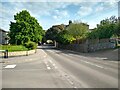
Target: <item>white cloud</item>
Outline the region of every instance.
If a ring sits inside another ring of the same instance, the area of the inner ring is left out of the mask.
[[[56,10],[52,13],[54,13],[53,18],[58,20],[66,18],[69,18],[69,14],[68,14],[67,10],[61,10],[63,11],[57,10]]]
[[[92,11],[92,8],[90,7],[81,7],[77,13],[78,15],[83,16],[89,15]]]
[[[51,11],[56,9],[59,8],[64,8],[68,5],[70,4],[68,3],[63,3],[65,2],[58,3],[50,2],[52,3],[48,2],[44,3],[46,2],[38,2],[40,3],[34,2],[6,2],[9,3],[12,7],[12,9],[10,10],[9,7],[4,7],[4,5],[2,5],[2,9],[3,7],[4,11],[11,11],[12,14],[15,13],[16,13],[24,9],[27,9],[28,10],[35,15],[36,14],[40,15],[38,16],[45,15],[49,15]]]
[[[109,2],[104,2],[103,5],[105,8],[114,7],[117,5],[117,2],[114,0]]]
[[[58,19],[58,16],[53,16],[54,19]]]
[[[95,12],[98,12],[103,11],[104,7],[100,6],[102,7],[97,7],[95,10]]]
[[[51,16],[53,13],[52,12],[57,9],[59,8],[63,8],[67,7],[70,3],[66,3],[62,2],[61,3],[47,2],[38,2],[40,3],[36,2],[24,2],[20,1],[22,2],[17,2],[13,0],[13,2],[8,1],[4,2],[1,2],[0,5],[2,8],[0,8],[0,22],[2,19],[6,19],[7,20],[1,23],[3,24],[0,24],[0,27],[5,27],[5,26],[3,26],[6,22],[6,26],[7,28],[6,28],[8,31],[9,25],[8,23],[11,21],[13,21],[14,15],[19,12],[26,9],[27,10],[29,11],[31,15],[38,19],[38,21],[42,21],[39,19],[43,19],[40,17],[45,16]],[[68,14],[67,11],[60,11],[56,12],[55,16],[53,17],[57,19],[57,17],[61,19],[62,18],[67,16],[68,18]]]
[[[93,14],[96,10],[97,12],[104,11],[104,9],[109,9],[111,7],[115,7],[116,5],[116,0],[113,1],[109,0],[105,1],[101,0],[98,0],[100,2],[104,1],[102,2],[104,3],[100,6],[96,4],[98,4],[97,0],[94,2],[93,0],[90,0],[89,3],[85,3],[89,0],[78,0],[79,2],[79,3],[75,0],[76,1],[70,0],[70,1],[68,0],[64,2],[58,0],[58,2],[59,3],[54,3],[57,2],[57,0],[54,2],[50,2],[50,0],[47,2],[46,1],[48,0],[43,1],[43,0],[40,2],[34,2],[38,0],[30,0],[28,3],[28,0],[16,0],[18,1],[14,0],[4,0],[4,1],[2,0],[2,2],[7,2],[8,4],[8,6],[4,6],[3,4],[1,9],[0,7],[0,13],[2,13],[1,17],[7,20],[8,21],[4,21],[4,23],[8,24],[8,22],[12,21],[14,17],[14,15],[18,12],[23,10],[24,9],[28,10],[32,16],[33,16],[38,19],[39,23],[41,21],[45,22],[41,24],[43,24],[49,22],[49,23],[53,24],[55,22],[63,22],[64,24],[65,20],[68,22],[69,18],[72,19],[79,19],[76,17],[71,17],[71,14],[67,11],[69,11],[67,7],[67,10],[66,7],[72,4],[73,5],[80,6],[78,13],[77,11],[77,16],[83,16],[80,18],[83,18],[88,15]],[[47,19],[49,18],[51,19],[56,19],[51,22],[50,20],[48,21]],[[44,19],[45,15],[47,17],[49,17],[46,19]],[[96,5],[98,7],[93,7]],[[2,26],[0,25],[0,27],[4,27]],[[5,25],[8,26],[10,25]],[[10,8],[9,6],[10,4]],[[3,23],[2,25],[4,25]],[[51,0],[52,1],[54,0]],[[98,14],[99,16],[99,13]]]
[[[93,0],[92,2],[88,1],[90,2],[85,3],[87,2],[80,2],[79,5],[81,6],[76,15],[78,17],[83,17],[91,14],[94,10],[93,11],[94,7],[94,6],[98,4],[98,2],[94,2]]]
[[[81,7],[80,7],[79,11],[78,11],[76,16],[79,17],[83,18],[84,17],[91,14],[95,14],[96,12],[96,14],[106,10],[110,10],[111,8],[111,10],[117,6],[117,2],[116,1],[118,0],[112,0],[114,1],[110,0],[109,0],[102,2],[102,0],[101,0],[99,4],[97,3],[99,2],[94,2],[86,3],[84,2],[80,3]],[[100,5],[100,3],[101,3],[101,4]]]
[[[113,0],[90,0],[89,1],[87,0],[1,0],[1,2],[109,2]],[[114,0],[115,1],[120,1],[118,0]]]

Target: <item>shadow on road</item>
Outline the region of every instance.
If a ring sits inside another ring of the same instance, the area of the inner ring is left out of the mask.
[[[38,49],[49,50],[57,50],[60,52],[54,52],[58,54],[64,53],[69,55],[70,54],[77,55],[81,55],[87,57],[99,58],[101,60],[115,61],[120,61],[118,57],[120,53],[120,50],[118,49],[111,49],[98,51],[89,53],[85,53],[77,52],[69,50],[59,49],[61,48],[57,48],[54,46],[48,45],[44,45],[42,46],[38,46]]]

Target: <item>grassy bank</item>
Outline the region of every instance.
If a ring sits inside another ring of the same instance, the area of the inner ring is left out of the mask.
[[[10,52],[20,51],[24,51],[28,50],[25,46],[19,45],[0,45],[0,50],[8,50]]]

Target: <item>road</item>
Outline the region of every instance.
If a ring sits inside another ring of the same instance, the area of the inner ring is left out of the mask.
[[[7,60],[3,60],[7,62],[3,64],[2,76],[3,82],[2,83],[3,88],[118,88],[118,61],[110,60],[104,60],[104,58],[98,57],[94,57],[89,54],[72,52],[73,51],[59,50],[46,46],[42,46],[37,50],[38,52],[34,55],[19,57],[17,57],[11,58]],[[13,64],[17,66],[14,68],[4,68],[8,65],[13,65]]]

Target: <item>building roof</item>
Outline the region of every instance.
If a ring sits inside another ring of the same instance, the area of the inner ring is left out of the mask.
[[[9,31],[6,31],[0,28],[0,31],[8,33],[7,32]]]

